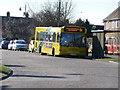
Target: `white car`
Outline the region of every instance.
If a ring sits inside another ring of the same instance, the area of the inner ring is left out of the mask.
[[[11,40],[8,45],[8,50],[12,50],[13,46],[13,44],[14,40]]]
[[[27,50],[27,45],[25,41],[23,40],[14,40],[12,49],[15,50]]]
[[[28,52],[29,50],[29,52],[33,52],[34,50],[34,40],[31,40],[29,44]]]

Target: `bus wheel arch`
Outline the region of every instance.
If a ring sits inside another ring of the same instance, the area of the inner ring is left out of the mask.
[[[42,47],[39,47],[39,53],[42,55],[47,55],[47,54],[42,52]]]

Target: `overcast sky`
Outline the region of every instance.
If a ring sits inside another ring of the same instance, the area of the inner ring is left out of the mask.
[[[106,17],[118,7],[118,3],[120,0],[72,0],[74,8],[74,11],[72,13],[73,16],[72,21],[74,21],[79,18],[82,18],[83,20],[87,19],[89,20],[91,24],[99,25],[103,25],[103,19]],[[0,16],[6,16],[6,12],[9,11],[11,16],[23,17],[21,16],[23,16],[23,12],[24,10],[25,4],[28,4],[28,2],[30,6],[36,10],[40,8],[41,4],[48,0],[1,0],[0,5]],[[22,7],[22,11],[19,11],[19,8]],[[50,2],[51,2],[56,0],[49,0]]]

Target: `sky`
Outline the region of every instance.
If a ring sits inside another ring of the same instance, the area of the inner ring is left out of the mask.
[[[109,15],[111,13],[118,7],[118,3],[120,0],[72,0],[73,6],[74,8],[72,12],[72,22],[73,22],[80,18],[83,20],[89,19],[87,20],[92,24],[99,25],[103,25],[103,19]],[[25,5],[29,4],[33,10],[37,11],[38,10],[41,8],[41,4],[46,3],[44,2],[49,1],[47,0],[0,0],[0,16],[6,16],[7,11],[9,11],[11,16],[22,17],[23,17],[23,13],[25,10]],[[49,0],[51,2],[53,2],[56,0]],[[20,11],[19,9],[21,6],[22,10]],[[28,11],[28,7],[27,5],[27,9]],[[64,0],[66,1],[68,0]]]

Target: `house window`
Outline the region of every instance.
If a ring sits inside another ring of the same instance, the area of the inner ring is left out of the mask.
[[[116,25],[115,21],[112,21],[112,28],[115,28],[115,23]]]
[[[118,21],[112,21],[112,28],[118,28]]]
[[[120,20],[118,20],[118,27],[120,30]]]
[[[116,28],[118,28],[118,21],[116,21]]]
[[[106,29],[107,29],[111,28],[108,26],[110,26],[108,21],[107,23],[106,21]]]

